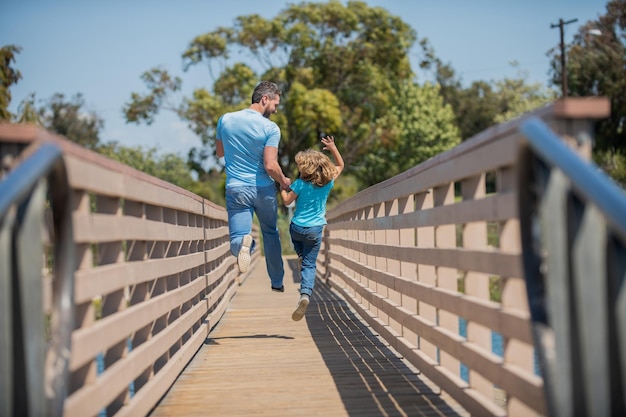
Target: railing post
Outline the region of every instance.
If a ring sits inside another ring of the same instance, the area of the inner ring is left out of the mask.
[[[487,226],[485,222],[468,222],[463,226],[462,239],[463,248],[471,250],[484,250],[487,246]],[[465,271],[464,277],[465,289],[466,294],[484,300],[490,300],[489,283],[489,274],[473,271]],[[486,194],[485,172],[477,176],[465,179],[461,183],[461,193],[463,201],[476,200],[484,198]],[[467,326],[467,337],[468,341],[479,346],[487,351],[492,351],[491,334],[490,330],[484,326],[468,321]],[[469,385],[489,398],[493,396],[493,385],[476,370],[469,366]]]
[[[416,247],[416,231],[412,227],[411,229],[403,228],[398,231],[399,239],[398,246],[412,248]],[[398,271],[395,275],[405,277],[412,281],[417,281],[417,265],[413,262],[399,261]],[[409,214],[415,212],[415,195],[411,195],[398,199],[398,214]],[[413,314],[417,314],[418,310],[417,301],[413,298],[399,292],[400,301],[399,304]],[[418,335],[410,330],[406,323],[402,323],[402,331],[400,334],[405,338],[417,346]]]
[[[435,228],[431,226],[416,227],[416,239],[417,247],[421,249],[435,248]],[[418,263],[416,267],[417,271],[417,278],[420,283],[431,286],[437,286],[436,268],[433,265]],[[438,362],[438,348],[433,343],[418,335],[417,347],[434,362]],[[437,308],[423,301],[418,301],[418,314],[426,320],[437,325]],[[434,204],[433,194],[429,189],[425,192],[415,195],[416,201],[416,210],[420,211],[432,209]]]
[[[435,248],[451,249],[456,247],[456,229],[454,225],[448,224],[440,225],[435,228]],[[456,292],[458,291],[458,271],[454,268],[440,266],[436,268],[437,278],[437,287]],[[451,205],[455,203],[454,187],[454,183],[449,183],[433,189],[434,207],[441,207]],[[458,315],[450,313],[444,309],[438,309],[438,325],[455,334],[459,334],[459,319]],[[440,364],[453,374],[460,377],[460,361],[444,350],[440,350]]]
[[[513,365],[530,372],[535,372],[534,351],[532,346],[513,339],[503,338],[503,358],[505,363]],[[528,311],[528,303],[526,297],[519,296],[526,293],[525,282],[521,277],[501,277],[501,300],[502,308],[520,311]],[[512,218],[498,223],[498,243],[501,250],[511,253],[521,253],[521,246],[519,224],[519,218]],[[518,193],[517,186],[517,167],[511,167],[499,170],[496,174],[496,189],[498,193]],[[534,411],[516,397],[508,396],[504,399],[509,416],[531,416]],[[526,324],[530,334],[530,322]]]

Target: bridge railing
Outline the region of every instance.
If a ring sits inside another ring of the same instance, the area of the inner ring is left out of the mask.
[[[571,416],[578,415],[609,416],[626,415],[626,193],[596,169],[578,158],[540,121],[530,119],[521,126],[527,141],[520,154],[519,206],[527,289],[535,342],[546,387],[548,408],[551,416]]]
[[[518,183],[520,149],[525,140],[519,128],[530,117],[539,117],[580,155],[588,158],[591,150],[593,120],[607,116],[609,108],[607,100],[590,98],[558,101],[525,117],[488,129],[458,146],[396,176],[362,191],[329,211],[324,246],[318,261],[318,276],[343,294],[359,314],[397,351],[474,415],[489,416],[549,414],[541,371],[535,350],[524,273],[518,204],[520,193]]]
[[[61,415],[66,394],[71,334],[73,327],[74,310],[72,302],[75,256],[72,233],[70,191],[60,149],[54,145],[46,144],[36,149],[30,148],[22,154],[23,162],[0,182],[0,338],[1,342],[0,361],[0,416],[25,415]],[[55,311],[44,322],[44,298],[42,288],[43,248],[41,231],[44,227],[45,200],[48,194],[52,226],[57,243],[54,248],[53,274],[56,278],[46,300],[49,306],[48,311]],[[42,343],[44,334],[50,334],[47,346]],[[49,183],[55,183],[55,188],[48,188]],[[51,372],[43,371],[47,366]]]
[[[181,189],[31,127],[0,124],[0,155],[4,174],[20,185],[14,196],[0,195],[0,307],[5,315],[0,318],[0,382],[3,414],[38,415],[43,406],[49,415],[81,416],[90,415],[146,415],[175,379],[221,317],[240,280],[234,258],[229,255],[226,213],[223,208]],[[475,415],[511,415],[548,414],[552,405],[566,397],[546,398],[543,377],[560,368],[546,362],[546,323],[535,320],[528,305],[520,225],[541,197],[523,189],[528,140],[520,131],[527,117],[488,129],[454,149],[360,193],[329,211],[324,250],[319,259],[320,277],[339,290],[369,324],[423,373]],[[589,157],[593,119],[607,116],[609,102],[599,99],[568,99],[534,112],[582,156]],[[594,213],[591,224],[608,225],[608,277],[603,290],[615,294],[609,303],[618,314],[596,332],[613,343],[623,339],[623,290],[624,263],[622,234],[601,206],[600,222]],[[584,233],[575,241],[584,243],[593,229],[584,222],[566,230]],[[68,259],[75,259],[73,289],[64,278]],[[565,394],[578,393],[586,386],[573,384]],[[71,315],[66,310],[68,292],[72,293]],[[71,329],[69,340],[54,329]],[[607,385],[610,390],[625,386],[619,382]],[[35,335],[42,333],[52,335],[46,340]],[[69,229],[74,245],[67,246]],[[624,352],[613,347],[608,354]],[[578,191],[572,201],[582,201]]]
[[[5,179],[12,178],[12,188],[20,198],[8,201],[0,214],[1,235],[0,295],[3,312],[0,331],[2,339],[0,369],[3,397],[2,415],[44,415],[87,416],[100,415],[135,416],[148,414],[205,340],[210,330],[219,321],[242,279],[229,250],[227,216],[224,208],[191,193],[32,127],[0,124],[0,151]],[[46,156],[67,172],[66,184],[37,165]],[[74,277],[71,288],[60,284],[63,277],[55,267],[62,265],[68,270],[67,260]],[[70,340],[58,341],[58,329],[66,329]],[[68,246],[75,252],[71,258],[57,251]],[[29,239],[25,245],[22,229],[28,229]],[[42,375],[51,381],[44,387],[41,380]],[[30,197],[32,183],[38,199]],[[32,182],[24,185],[24,171]],[[56,197],[65,191],[67,200]]]

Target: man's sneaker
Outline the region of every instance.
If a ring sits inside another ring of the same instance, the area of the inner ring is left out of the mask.
[[[306,294],[301,294],[301,295],[296,308],[292,315],[292,319],[295,321],[298,321],[302,319],[304,315],[309,304],[309,296]]]
[[[284,292],[284,286],[278,287],[272,287],[274,286],[271,287],[272,291],[279,292]]]
[[[250,255],[250,251],[253,239],[251,235],[246,235],[243,239],[242,243],[237,259],[238,266],[240,273],[244,273],[248,271],[250,264],[251,259]]]

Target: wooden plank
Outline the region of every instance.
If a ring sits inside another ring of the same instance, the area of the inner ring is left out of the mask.
[[[511,192],[491,195],[481,199],[464,201],[458,203],[423,209],[401,214],[384,216],[366,220],[352,220],[338,221],[328,225],[328,229],[335,230],[342,229],[353,230],[406,229],[420,227],[461,224],[476,221],[498,221],[507,220],[517,216],[516,195]]]
[[[70,370],[75,370],[94,358],[97,354],[126,339],[129,335],[181,305],[197,296],[206,286],[206,280],[199,278],[190,283],[137,305],[128,308],[122,312],[103,318],[90,327],[84,327],[73,332],[72,337],[72,346],[73,352],[70,363]]]
[[[260,262],[238,291],[222,320],[210,334],[203,346],[150,415],[154,417],[177,416],[300,416],[323,415],[327,416],[442,415],[468,416],[467,412],[430,382],[424,378],[364,324],[347,303],[333,291],[318,281],[305,318],[297,323],[290,318],[298,298],[299,278],[294,276],[297,260],[289,256],[285,260],[285,293],[272,293],[264,262]]]
[[[72,220],[75,226],[74,240],[78,243],[91,243],[127,240],[166,241],[194,241],[207,239],[207,231],[200,227],[194,226],[182,226],[178,224],[172,224],[160,221],[154,221],[131,216],[122,216],[107,214],[92,213],[88,214],[75,213]],[[221,227],[220,234],[214,234],[214,239],[228,234],[227,226]]]
[[[459,270],[481,272],[508,277],[523,277],[523,267],[519,254],[511,253],[504,253],[491,248],[479,249],[403,247],[370,243],[371,239],[361,239],[357,241],[331,238],[327,240],[330,244],[344,247],[355,250],[356,253],[365,254],[369,256],[382,256],[390,259],[394,259],[409,263],[455,268]]]

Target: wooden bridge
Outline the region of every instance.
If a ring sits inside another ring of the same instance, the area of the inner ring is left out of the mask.
[[[366,325],[342,298],[326,286],[320,285],[316,288],[306,316],[301,322],[291,321],[291,315],[299,295],[299,282],[296,257],[285,258],[286,283],[284,295],[270,291],[268,275],[262,262],[256,266],[238,291],[225,315],[174,385],[150,415],[154,417],[175,416],[338,416],[365,416],[468,415],[460,406],[426,379]]]
[[[298,286],[294,259],[286,257],[286,293],[272,293],[262,257],[255,252],[249,273],[240,276],[229,250],[227,217],[223,207],[32,127],[0,124],[0,154],[3,164],[0,203],[0,417],[8,416],[428,416],[625,415],[626,403],[626,200],[623,191],[586,161],[591,153],[593,121],[608,115],[608,101],[597,98],[560,100],[519,119],[494,127],[420,165],[361,192],[329,211],[313,300],[303,321],[291,322]]]

